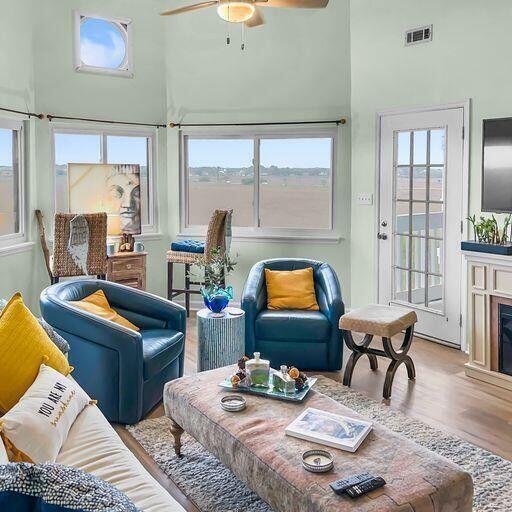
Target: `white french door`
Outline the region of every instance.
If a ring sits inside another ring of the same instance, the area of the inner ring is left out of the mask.
[[[414,309],[419,317],[415,333],[460,346],[461,321],[461,286],[462,270],[460,247],[463,212],[463,142],[464,113],[462,107],[444,110],[384,115],[380,118],[380,149],[378,261],[378,297],[380,303],[402,305]]]

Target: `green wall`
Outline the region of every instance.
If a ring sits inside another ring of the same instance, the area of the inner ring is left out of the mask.
[[[374,300],[375,280],[374,252],[376,237],[374,230],[375,212],[373,207],[357,205],[353,200],[358,192],[375,192],[375,116],[377,111],[391,108],[443,104],[471,99],[470,160],[470,211],[478,211],[480,207],[481,155],[481,134],[482,118],[512,116],[510,85],[512,81],[512,69],[509,64],[509,56],[512,39],[510,24],[512,17],[512,4],[507,0],[493,0],[486,2],[475,0],[392,0],[353,0],[351,4],[351,72],[352,94],[351,104],[352,144],[352,191],[351,254],[353,283],[351,296],[354,307]],[[433,23],[433,43],[405,47],[403,42],[404,30]]]
[[[33,48],[32,5],[30,1],[6,0],[2,3],[2,14],[0,18],[0,105],[19,110],[35,110],[35,90],[33,66]],[[15,290],[22,290],[30,306],[36,306],[36,295],[32,291],[41,289],[41,279],[42,263],[33,247],[20,253],[7,255],[0,254],[0,297],[9,297]],[[37,180],[35,151],[35,131],[37,120],[28,122],[25,140],[28,157],[26,164],[28,177],[27,186],[29,192],[27,210],[33,210],[37,200]],[[29,225],[29,237],[33,239],[33,232]]]
[[[240,27],[231,28],[231,46],[226,46],[226,24],[219,21],[214,9],[207,12],[195,12],[165,19],[168,119],[173,121],[194,122],[264,122],[298,120],[339,119],[350,111],[350,80],[349,1],[335,0],[326,11],[274,9],[262,9],[266,22],[264,27],[251,29],[246,32],[247,48],[245,52],[240,51]],[[336,178],[337,221],[343,241],[333,244],[310,241],[279,242],[266,240],[258,241],[233,241],[233,253],[238,261],[237,269],[231,279],[238,299],[242,290],[248,272],[252,265],[261,259],[279,257],[306,257],[329,262],[337,270],[347,301],[350,283],[349,260],[350,198],[350,126],[343,126],[339,132],[339,151]],[[170,211],[170,233],[173,238],[179,231],[178,211],[174,206],[178,204],[179,181],[178,138],[175,130],[170,130],[168,137],[168,184]]]

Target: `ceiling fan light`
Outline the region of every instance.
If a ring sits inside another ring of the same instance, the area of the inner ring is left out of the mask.
[[[225,21],[233,23],[241,23],[250,19],[255,14],[255,7],[250,3],[242,1],[224,1],[218,4],[217,11],[219,16]]]

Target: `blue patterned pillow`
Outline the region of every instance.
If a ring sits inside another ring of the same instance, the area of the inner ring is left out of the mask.
[[[37,465],[25,463],[11,463],[0,467],[0,512],[65,512],[69,511],[90,512],[139,512],[133,503],[122,493],[111,485],[95,476],[74,468],[52,463]]]
[[[205,243],[195,240],[183,240],[181,241],[176,241],[171,244],[171,250],[179,252],[186,252],[199,254],[203,254],[205,250]]]

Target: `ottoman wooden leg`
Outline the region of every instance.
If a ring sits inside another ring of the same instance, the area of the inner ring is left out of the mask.
[[[407,355],[407,353],[411,346],[414,330],[414,326],[410,326],[406,330],[403,342],[399,350],[394,349],[390,338],[384,337],[382,338],[385,355],[392,360],[388,368],[384,385],[383,396],[385,399],[389,399],[391,395],[391,391],[394,378],[397,368],[403,363],[406,367],[409,380],[414,380],[416,376],[415,367],[411,357]]]
[[[175,454],[179,457],[181,457],[181,435],[182,435],[184,431],[181,426],[177,423],[171,418],[171,433],[173,436],[174,440],[174,444]]]
[[[375,372],[378,368],[378,362],[376,356],[367,352],[366,352],[374,336],[366,334],[364,339],[361,345],[356,344],[350,331],[345,331],[345,341],[349,349],[352,350],[352,354],[347,362],[344,373],[343,382],[344,385],[350,387],[353,373],[356,364],[362,355],[367,355],[370,362],[370,367]]]

